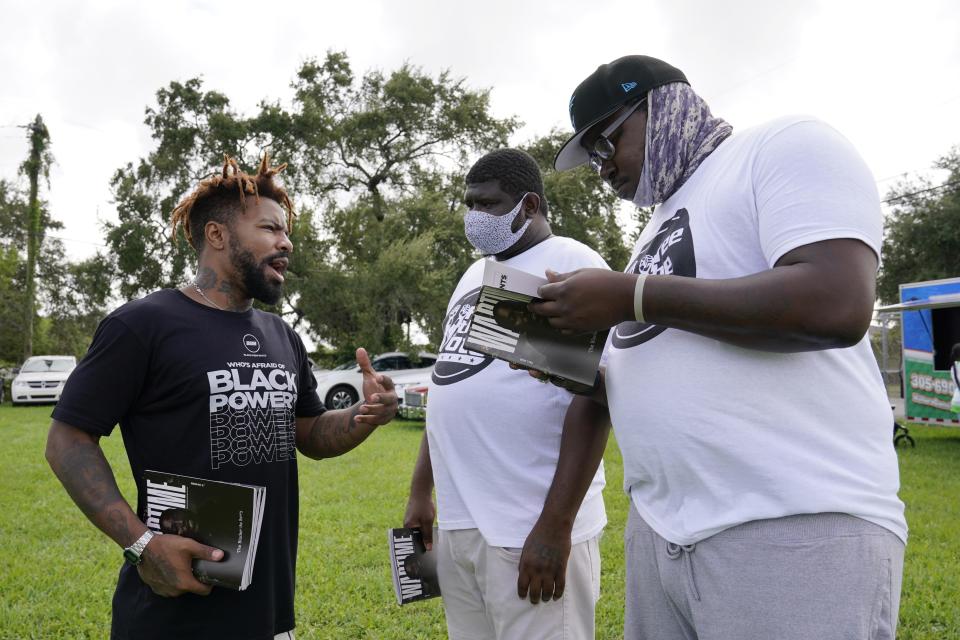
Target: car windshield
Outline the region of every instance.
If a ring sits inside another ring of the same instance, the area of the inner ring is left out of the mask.
[[[27,362],[21,369],[21,373],[56,372],[70,372],[75,366],[73,360],[59,359],[41,359]]]
[[[345,370],[349,370],[357,367],[357,361],[349,361],[335,367],[332,369],[336,371]]]

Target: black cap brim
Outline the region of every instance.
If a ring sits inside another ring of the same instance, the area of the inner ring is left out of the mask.
[[[554,162],[554,168],[558,171],[563,171],[571,169],[589,162],[589,153],[580,143],[583,136],[586,133],[594,126],[616,112],[622,105],[618,104],[612,109],[587,124],[582,130],[575,134],[565,142],[556,155]]]
[[[607,64],[601,65],[577,86],[572,95],[568,106],[571,124],[576,132],[560,149],[554,161],[555,168],[560,171],[574,168],[589,161],[589,153],[581,144],[583,133],[618,110],[622,105],[634,102],[639,98],[648,96],[650,91],[662,85],[677,82],[688,83],[682,71],[659,59],[641,55],[631,55],[619,58]]]

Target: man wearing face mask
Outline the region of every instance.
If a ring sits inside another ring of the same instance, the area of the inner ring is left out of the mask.
[[[547,269],[566,271],[582,268],[608,269],[601,256],[576,240],[551,235],[540,172],[534,159],[522,151],[501,148],[480,158],[467,175],[465,229],[467,238],[483,256],[466,271],[450,297],[439,358],[433,373],[426,430],[414,471],[404,526],[422,528],[427,545],[432,544],[435,509],[430,495],[435,484],[439,510],[437,546],[439,582],[451,639],[581,639],[594,637],[594,607],[599,595],[599,537],[606,522],[602,493],[605,475],[597,457],[576,505],[561,504],[562,518],[542,511],[551,479],[564,480],[557,464],[565,413],[573,395],[563,389],[539,382],[502,361],[463,348],[471,313],[478,298],[485,262],[495,260],[540,276]],[[604,437],[594,443],[603,452]]]
[[[554,162],[559,171],[589,162],[621,198],[656,209],[639,237],[625,273],[588,269],[552,275],[533,308],[563,330],[611,329],[604,388],[592,398],[575,398],[567,415],[593,415],[599,429],[565,433],[559,466],[578,460],[589,467],[590,439],[605,438],[602,408],[607,406],[624,460],[625,487],[632,501],[626,536],[626,638],[666,640],[768,638],[783,640],[895,637],[907,529],[891,435],[889,404],[866,333],[872,313],[882,231],[880,204],[873,177],[850,143],[828,125],[809,117],[786,117],[739,132],[714,115],[677,68],[647,56],[628,56],[601,66],[575,89],[569,107],[575,132]]]

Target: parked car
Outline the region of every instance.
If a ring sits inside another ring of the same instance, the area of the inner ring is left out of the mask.
[[[54,403],[59,400],[65,382],[77,364],[75,356],[55,355],[43,355],[28,358],[16,373],[11,385],[11,401],[12,405],[47,403]]]
[[[400,352],[389,352],[374,357],[371,362],[374,370],[387,374],[394,382],[398,397],[402,403],[404,396],[404,389],[410,385],[419,386],[426,385],[429,381],[437,358],[436,354],[423,352],[413,355]],[[315,372],[318,384],[317,393],[328,409],[339,409],[349,407],[356,403],[361,398],[362,375],[356,361],[351,361],[338,366],[329,371]]]

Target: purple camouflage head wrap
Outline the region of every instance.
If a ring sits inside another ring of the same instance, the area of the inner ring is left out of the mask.
[[[732,133],[732,126],[722,119],[713,116],[707,104],[687,83],[671,83],[654,88],[648,93],[645,155],[644,164],[639,183],[633,202],[639,206],[649,206],[661,203],[674,194],[689,178],[712,151]]]

